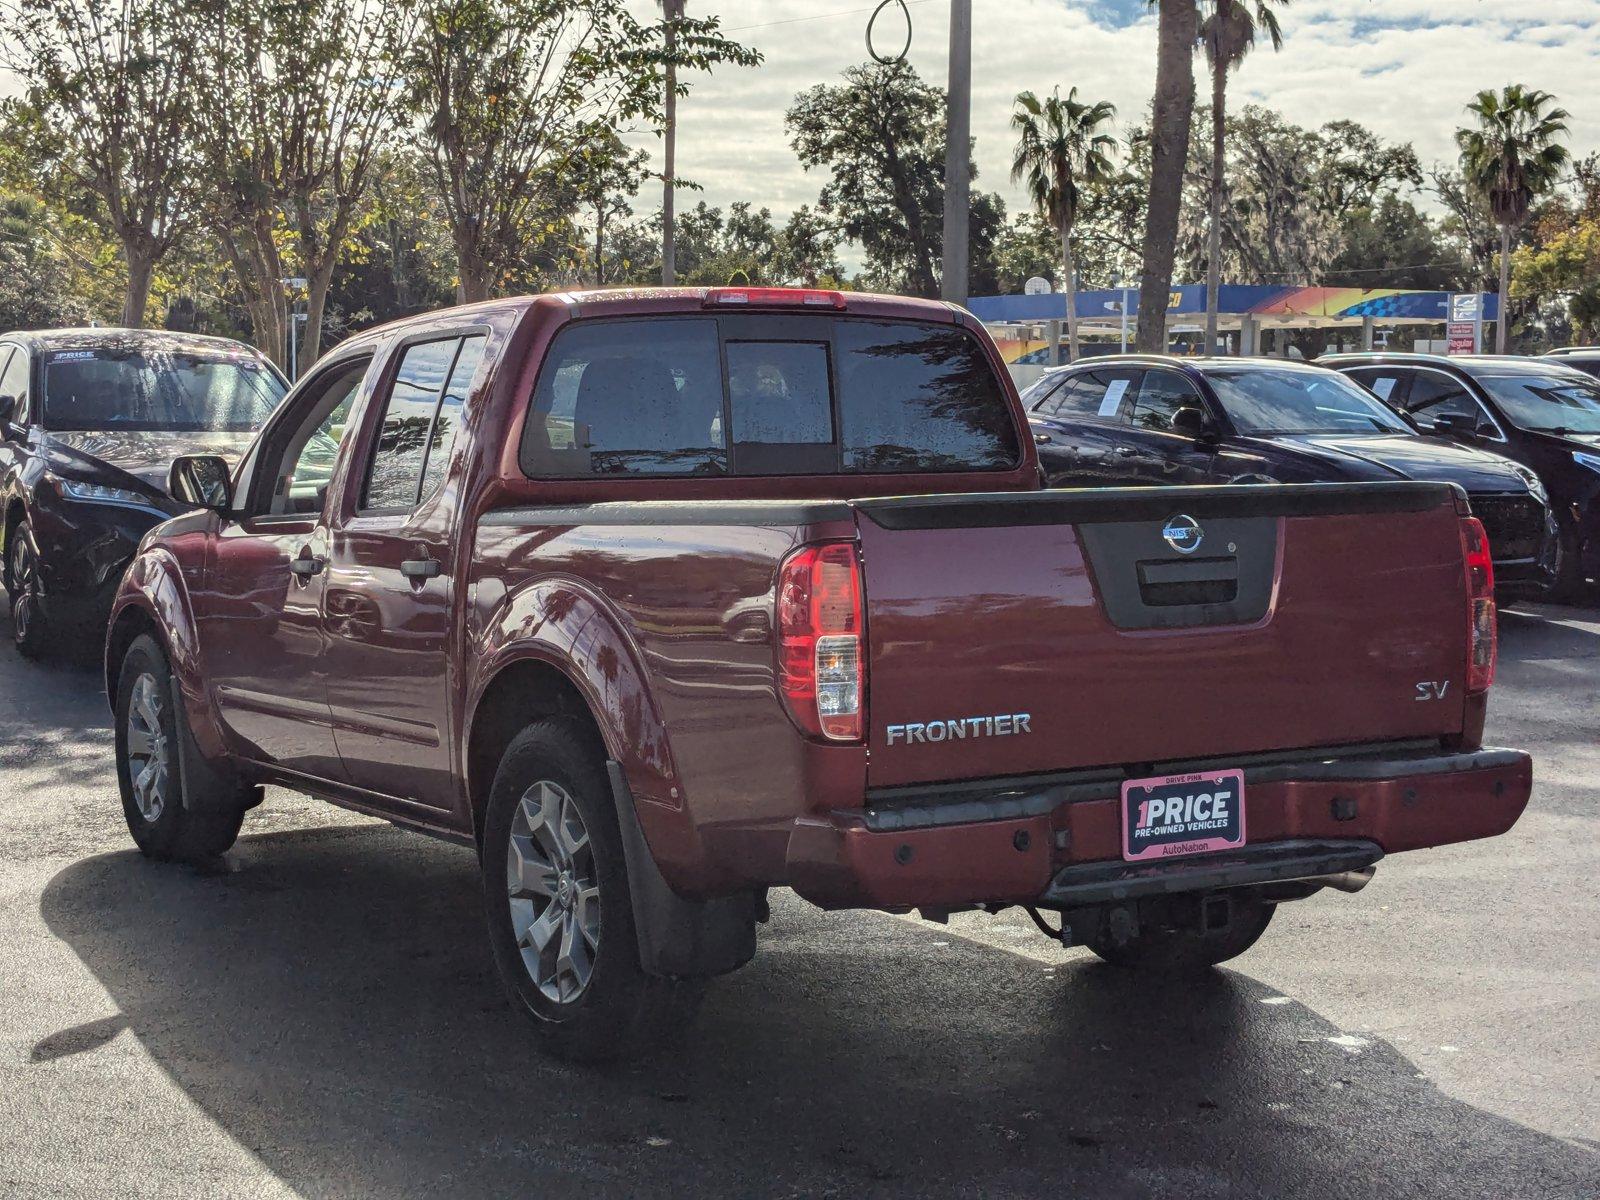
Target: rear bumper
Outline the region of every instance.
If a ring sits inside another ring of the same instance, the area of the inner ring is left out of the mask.
[[[865,809],[797,821],[788,843],[786,880],[800,895],[824,907],[956,907],[985,902],[1046,904],[1091,903],[1075,885],[1092,884],[1096,893],[1142,879],[1159,880],[1151,890],[1169,894],[1327,874],[1364,867],[1384,855],[1495,836],[1513,827],[1531,794],[1531,759],[1521,751],[1491,750],[1453,754],[1418,748],[1395,752],[1362,750],[1288,759],[1282,755],[1245,763],[1248,846],[1242,851],[1184,859],[1136,871],[1120,857],[1120,772],[1103,772],[928,789],[920,796],[905,788]],[[1143,774],[1171,774],[1211,765],[1241,765],[1236,758],[1231,764],[1161,764]],[[1258,868],[1270,865],[1261,876],[1222,878],[1231,867]],[[1306,863],[1284,866],[1298,855],[1311,856]]]

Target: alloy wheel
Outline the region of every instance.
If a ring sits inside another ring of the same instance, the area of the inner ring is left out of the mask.
[[[513,933],[530,978],[546,998],[558,1003],[574,1003],[590,983],[601,930],[599,890],[589,833],[576,803],[559,784],[542,779],[523,793],[513,818],[507,853],[507,885]]]
[[[37,561],[31,544],[24,530],[16,530],[12,536],[10,575],[12,587],[11,614],[15,639],[18,643],[25,643],[34,620],[37,605],[38,581]]]
[[[170,767],[170,745],[163,719],[164,701],[162,688],[153,674],[145,673],[139,676],[132,688],[126,719],[126,737],[129,777],[136,804],[143,819],[152,824],[159,820],[166,807],[172,773]]]

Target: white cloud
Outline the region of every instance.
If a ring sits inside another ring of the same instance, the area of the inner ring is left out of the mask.
[[[1600,64],[1600,5],[1591,0],[1382,0],[1298,0],[1282,13],[1287,39],[1281,54],[1262,48],[1244,65],[1233,86],[1234,103],[1261,102],[1308,126],[1343,117],[1358,120],[1391,140],[1412,142],[1425,163],[1454,159],[1453,130],[1465,120],[1464,107],[1478,89],[1517,81],[1555,93],[1572,112],[1573,148],[1578,154],[1600,147],[1600,104],[1594,103],[1592,81]],[[704,200],[720,206],[741,199],[768,206],[780,217],[815,198],[821,181],[803,174],[784,137],[783,113],[795,93],[820,82],[835,82],[845,68],[864,60],[865,0],[690,0],[691,13],[719,15],[727,29],[765,54],[764,66],[694,77],[690,96],[680,106],[679,172],[705,186]],[[1114,101],[1124,126],[1143,120],[1154,85],[1155,23],[1140,0],[975,0],[973,128],[981,188],[1000,191],[1014,211],[1021,196],[1009,183],[1010,109],[1016,91],[1078,86],[1082,95]],[[910,59],[926,79],[943,84],[946,71],[948,5],[942,0],[924,0],[911,6],[915,31]],[[640,14],[655,9],[654,0],[638,0]],[[658,152],[656,139],[643,136],[637,143]]]

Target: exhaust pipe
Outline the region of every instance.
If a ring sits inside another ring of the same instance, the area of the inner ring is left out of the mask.
[[[1332,874],[1308,878],[1304,882],[1333,888],[1348,893],[1358,893],[1371,881],[1375,874],[1375,866],[1368,866],[1363,868]]]

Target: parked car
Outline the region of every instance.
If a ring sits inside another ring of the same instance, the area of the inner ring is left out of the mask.
[[[750,959],[768,888],[786,885],[819,906],[947,913],[1017,904],[1063,914],[1054,935],[1132,968],[1201,968],[1244,952],[1282,904],[1328,887],[1358,890],[1382,855],[1503,833],[1521,814],[1532,786],[1526,754],[1480,747],[1495,652],[1493,573],[1484,532],[1455,487],[1412,483],[1044,493],[1022,409],[987,334],[956,308],[931,302],[831,292],[732,288],[597,292],[505,300],[428,315],[349,338],[299,383],[233,472],[217,457],[180,458],[172,476],[180,501],[207,505],[152,532],[121,586],[105,655],[123,809],[135,842],[148,856],[199,858],[225,851],[269,782],[478,848],[492,956],[510,995],[556,1052],[592,1059],[639,1049],[689,1012],[704,980]],[[306,447],[340,413],[350,413],[330,479],[301,485]]]
[[[167,493],[168,466],[182,453],[204,451],[234,461],[288,389],[285,380],[255,349],[225,339],[126,329],[73,329],[0,335],[0,536],[14,641],[22,652],[34,657],[72,638],[101,642],[116,585],[145,531],[185,509]]]
[[[1045,376],[1023,394],[1050,487],[1382,481],[1404,479],[1460,484],[1489,533],[1498,584],[1504,596],[1542,594],[1554,583],[1558,540],[1541,483],[1532,470],[1480,449],[1440,444],[1334,372],[1317,366],[1262,359],[1122,356],[1064,367]]]
[[[1560,361],[1514,357],[1391,355],[1340,355],[1319,360],[1363,384],[1441,440],[1502,455],[1537,473],[1547,492],[1559,529],[1555,595],[1568,600],[1581,598],[1589,581],[1600,577],[1600,382]]]
[[[1561,348],[1550,351],[1544,357],[1592,376],[1600,377],[1600,347],[1583,346]]]

